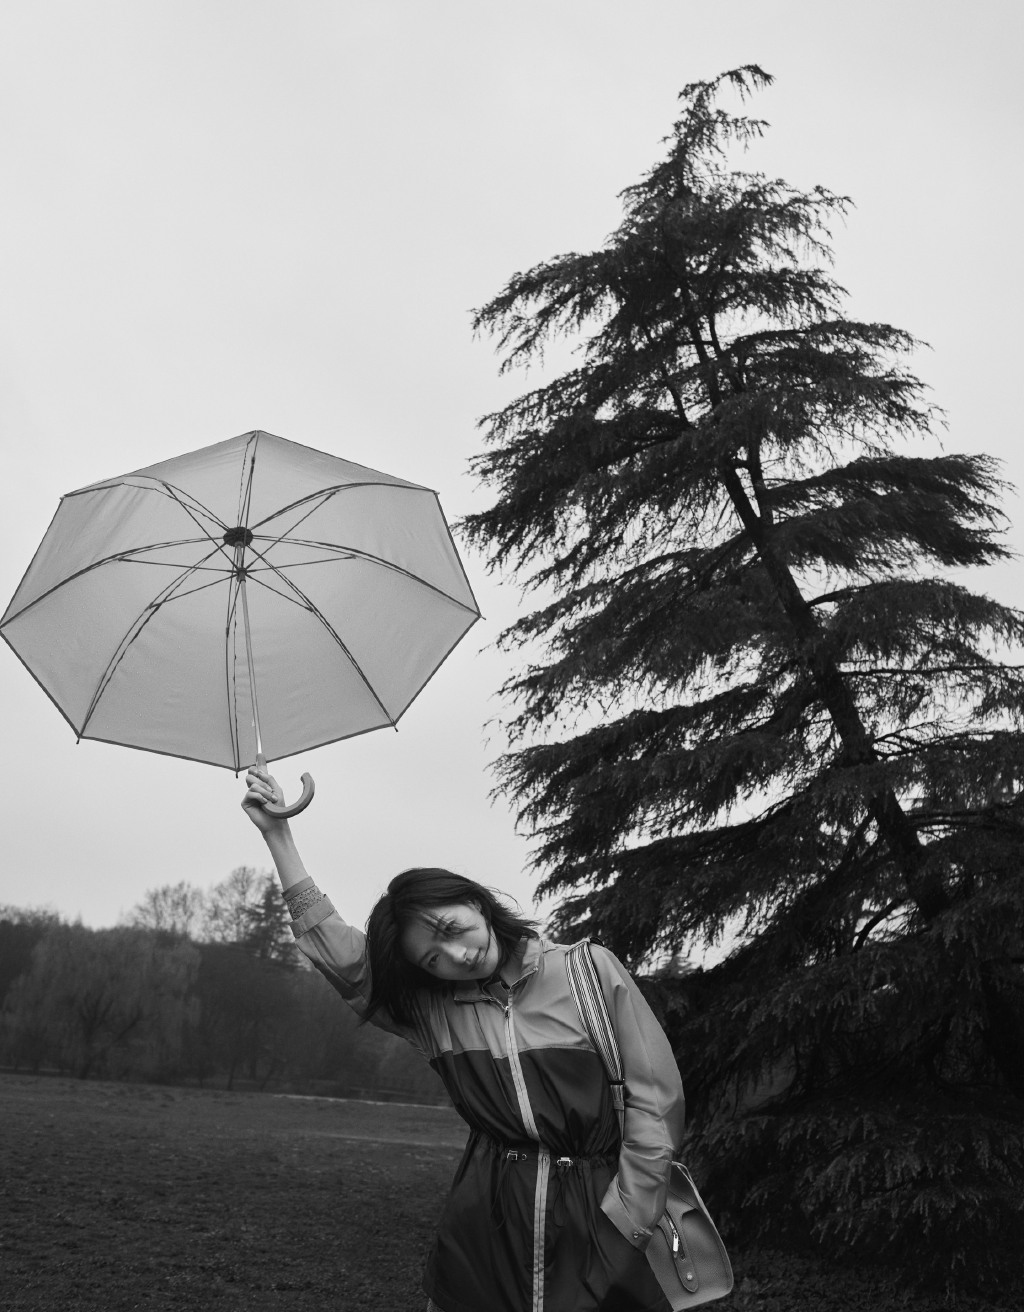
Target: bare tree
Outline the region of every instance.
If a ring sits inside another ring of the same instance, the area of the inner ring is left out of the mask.
[[[126,918],[128,926],[149,929],[186,938],[196,938],[202,933],[208,914],[208,895],[201,889],[183,880],[175,884],[168,884],[148,890]]]
[[[189,1005],[188,990],[198,967],[198,952],[188,943],[168,944],[151,932],[127,927],[94,931],[79,925],[59,925],[46,934],[35,947],[30,968],[11,987],[5,1012],[8,1045],[37,1067],[46,1060],[83,1078],[96,1073],[119,1074],[126,1070],[152,1077],[162,1074],[178,1061]]]

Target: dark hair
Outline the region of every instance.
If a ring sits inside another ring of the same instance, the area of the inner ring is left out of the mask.
[[[503,895],[472,880],[441,868],[413,868],[396,875],[371,911],[366,926],[368,959],[371,989],[364,1020],[368,1020],[380,1009],[386,1009],[398,1024],[413,1025],[415,1018],[414,995],[425,989],[451,989],[452,981],[441,980],[406,959],[401,942],[404,930],[435,906],[476,903],[491,929],[501,949],[500,964],[508,960],[523,936],[538,938],[534,921],[513,912],[500,899]]]

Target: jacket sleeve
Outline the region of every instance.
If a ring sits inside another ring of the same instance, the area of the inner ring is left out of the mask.
[[[681,1144],[685,1119],[684,1095],[678,1068],[666,1035],[630,975],[613,954],[594,943],[592,954],[620,1049],[625,1085],[625,1117],[617,1174],[610,1183],[601,1204],[602,1211],[635,1248],[645,1250],[666,1202],[671,1162]]]
[[[324,896],[292,922],[291,927],[299,948],[309,961],[328,981],[360,1017],[365,1016],[370,996],[370,977],[364,932],[341,919],[328,896]],[[370,1023],[408,1041],[426,1055],[426,1035],[421,1027],[409,1027],[398,1024],[386,1009],[380,1009],[370,1019]]]

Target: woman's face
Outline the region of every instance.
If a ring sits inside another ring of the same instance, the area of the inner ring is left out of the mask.
[[[500,946],[480,908],[475,904],[454,903],[425,910],[420,919],[407,927],[402,937],[402,948],[407,959],[437,978],[447,980],[472,979],[486,979],[497,970],[500,960]]]

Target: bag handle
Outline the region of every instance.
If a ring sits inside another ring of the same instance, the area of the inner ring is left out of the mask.
[[[620,1137],[624,1136],[624,1083],[621,1057],[611,1018],[590,949],[590,940],[584,940],[568,948],[565,958],[568,982],[583,1023],[603,1063],[620,1129]]]

